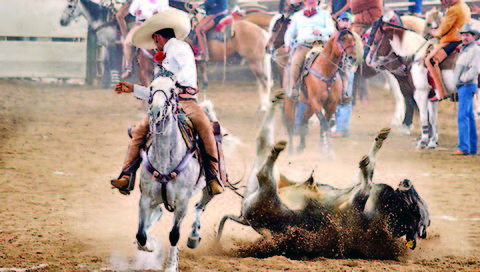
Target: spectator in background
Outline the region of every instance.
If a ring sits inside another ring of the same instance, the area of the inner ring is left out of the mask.
[[[341,13],[346,12],[351,12],[350,5],[351,0],[330,0],[331,12],[333,18],[336,19],[338,18]]]
[[[350,0],[350,3],[347,3],[348,7],[351,8],[352,13],[354,17],[354,23],[351,29],[356,32],[361,38],[365,34],[366,30],[370,28],[374,22],[381,18],[383,14],[383,0]]]
[[[409,0],[410,3],[415,3],[415,5],[413,5],[409,6],[408,10],[410,14],[418,16],[421,15],[422,11],[422,8],[423,0]]]
[[[123,73],[121,77],[122,79],[126,79],[131,75],[133,68],[133,51],[132,38],[133,34],[145,20],[157,13],[169,8],[169,0],[127,0],[117,13],[116,18],[120,29],[123,46]],[[130,14],[135,17],[135,24],[129,31],[125,19],[128,14]]]
[[[473,97],[477,90],[478,86],[478,72],[480,69],[480,49],[475,42],[479,37],[480,33],[473,28],[471,24],[466,23],[460,31],[462,38],[462,47],[457,58],[454,70],[454,75],[457,80],[458,102],[458,150],[452,153],[452,155],[473,155],[477,154],[478,139],[475,121],[475,115],[473,111]]]
[[[334,133],[332,133],[332,137],[349,137],[350,119],[353,105],[352,104],[353,101],[352,96],[352,91],[354,79],[354,75],[356,67],[350,67],[352,66],[345,62],[344,69],[340,71],[342,82],[343,89],[341,98],[335,114],[336,123]],[[338,17],[338,26],[339,30],[347,29],[351,29],[351,25],[353,17],[350,13],[346,12],[342,12]]]

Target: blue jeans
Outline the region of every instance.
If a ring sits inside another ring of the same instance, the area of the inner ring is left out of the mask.
[[[476,125],[475,121],[475,117],[473,109],[473,96],[477,89],[477,84],[468,84],[466,85],[462,85],[458,87],[458,94],[459,98],[458,107],[458,149],[463,152],[472,155],[477,154],[477,149],[478,141]]]
[[[336,119],[336,132],[341,134],[348,135],[350,127],[350,122],[352,110],[353,107],[352,102],[341,105],[338,105],[337,108],[335,115]],[[352,96],[352,91],[354,80],[354,74],[353,72],[349,72],[347,76],[348,82],[346,93],[348,96]]]
[[[410,3],[415,3],[415,5],[411,6],[409,6],[408,11],[414,13],[419,13],[419,15],[422,11],[422,6],[423,0],[409,0]]]

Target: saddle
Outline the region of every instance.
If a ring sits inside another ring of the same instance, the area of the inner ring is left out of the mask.
[[[230,15],[220,20],[218,24],[211,29],[206,32],[205,34],[207,38],[207,42],[209,40],[217,40],[221,42],[225,42],[234,36],[234,31],[232,22],[234,21],[229,18]],[[198,38],[194,30],[189,34],[189,38],[194,45],[198,44]],[[195,25],[194,29],[197,26]]]
[[[443,61],[439,63],[439,66],[441,71],[446,70],[453,70],[455,66],[456,60],[458,56],[459,52],[460,44],[456,49],[451,52]],[[430,88],[430,90],[428,96],[429,99],[435,97],[436,95],[435,91],[436,87],[435,82],[429,70],[427,73],[428,81]],[[458,100],[458,93],[455,92],[449,99],[453,102],[457,102]],[[427,50],[426,56],[430,53],[434,46],[434,44],[431,44]],[[426,67],[425,63],[422,64]],[[443,78],[442,76],[442,80],[443,82]]]
[[[317,58],[321,53],[322,52],[324,47],[324,43],[321,41],[316,41],[312,42],[312,49],[309,50],[306,55],[305,60],[300,71],[299,76],[294,85],[294,89],[298,89],[302,88],[302,92],[304,92],[303,85],[304,78],[310,73],[310,69]]]
[[[227,19],[225,18],[221,20],[217,26],[208,31],[207,30],[206,37],[207,35],[207,40],[217,40],[223,42],[225,42],[234,36],[234,33],[233,26],[232,22],[228,22],[227,24],[220,27],[218,27],[223,22],[221,21]]]
[[[185,143],[188,149],[194,149],[195,153],[194,157],[198,160],[200,164],[204,164],[203,163],[202,157],[200,152],[203,152],[202,148],[203,144],[198,134],[194,129],[192,121],[184,113],[183,115],[181,111],[180,114],[177,114],[177,119],[178,125]],[[227,177],[222,145],[223,141],[223,136],[221,133],[221,127],[219,121],[212,121],[212,125],[215,139],[217,147],[217,152],[219,167],[218,166],[220,180],[224,186],[227,184]]]

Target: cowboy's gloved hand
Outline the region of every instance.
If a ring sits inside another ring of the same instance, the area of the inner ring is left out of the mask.
[[[123,82],[121,81],[117,83],[114,89],[115,93],[119,94],[124,93],[129,93],[133,92],[134,88],[134,86],[133,84],[128,82]]]

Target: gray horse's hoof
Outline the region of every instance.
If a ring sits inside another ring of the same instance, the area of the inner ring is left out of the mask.
[[[202,237],[193,238],[189,237],[187,243],[188,248],[194,249],[200,244],[201,238]]]

